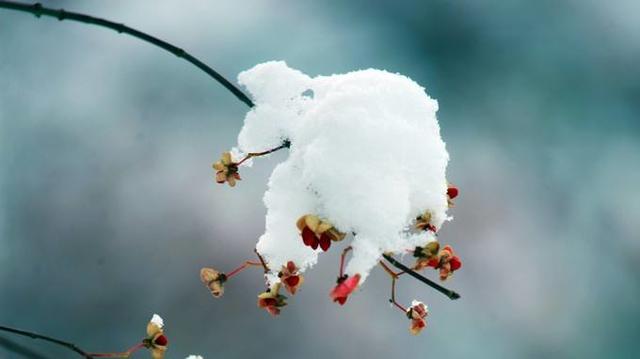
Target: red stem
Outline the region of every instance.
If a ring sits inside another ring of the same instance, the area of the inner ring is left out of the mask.
[[[90,356],[98,358],[128,358],[131,354],[140,349],[144,347],[146,345],[142,342],[140,342],[126,351],[121,353],[89,353]]]
[[[261,266],[261,263],[248,261],[245,261],[242,265],[228,273],[229,274],[226,274],[227,279],[228,279],[237,274],[243,270],[250,266]]]
[[[384,262],[380,261],[379,263],[387,273],[391,276],[392,280],[391,293],[391,297],[389,301],[402,311],[406,313],[407,309],[398,303],[395,298],[395,293],[396,281],[399,277],[401,275],[405,273],[404,271],[402,272],[396,273],[391,270]]]

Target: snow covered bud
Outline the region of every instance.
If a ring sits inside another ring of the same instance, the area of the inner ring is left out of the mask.
[[[426,318],[428,314],[428,308],[424,303],[414,300],[412,303],[411,307],[407,309],[407,317],[411,320],[411,324],[409,329],[412,334],[415,335],[419,334],[426,326]]]
[[[459,193],[459,189],[454,185],[450,183],[448,184],[447,195],[448,207],[450,207],[450,208],[454,206],[453,199],[457,197]]]
[[[413,270],[420,270],[427,267],[435,267],[439,264],[438,252],[439,254],[440,245],[438,241],[431,241],[423,247],[416,247],[413,254],[417,259]]]
[[[280,278],[286,289],[290,294],[295,295],[297,291],[304,281],[304,277],[300,274],[298,269],[293,261],[288,261],[287,265],[282,267],[282,269],[278,275]]]
[[[223,285],[227,278],[225,274],[214,269],[206,267],[201,269],[200,274],[201,281],[205,284],[215,298],[218,298],[222,296],[224,292],[224,288]]]
[[[449,278],[454,272],[462,267],[462,262],[458,256],[454,252],[451,246],[447,245],[440,252],[438,256],[439,258],[439,262],[437,267],[434,268],[439,269],[440,273],[440,279],[443,281]]]
[[[212,167],[216,170],[216,182],[220,184],[227,182],[230,187],[234,187],[237,181],[241,180],[240,176],[238,172],[238,164],[232,161],[232,157],[230,152],[224,152],[222,155],[220,160],[214,163]]]
[[[421,215],[416,218],[416,228],[420,230],[427,230],[431,231],[435,233],[437,231],[435,226],[431,223],[432,218],[432,214],[428,211],[425,212],[425,213]]]
[[[280,314],[280,308],[287,305],[286,301],[287,297],[283,295],[279,294],[280,283],[276,283],[264,292],[258,295],[258,300],[257,304],[259,308],[262,308],[269,312],[272,316],[276,316]]]
[[[162,318],[155,313],[147,326],[147,337],[143,341],[144,346],[150,350],[153,359],[162,359],[167,349],[168,343],[167,337],[164,335],[163,328],[164,324]]]
[[[345,276],[338,279],[338,283],[331,292],[330,295],[334,302],[338,302],[340,305],[344,305],[347,300],[349,295],[357,288],[361,277],[359,274],[356,274],[352,277]]]
[[[324,251],[328,250],[332,241],[340,241],[344,239],[346,235],[335,228],[332,224],[327,221],[321,220],[317,215],[308,214],[299,218],[297,222],[297,226],[301,233],[302,238],[305,245],[315,249],[319,246]]]

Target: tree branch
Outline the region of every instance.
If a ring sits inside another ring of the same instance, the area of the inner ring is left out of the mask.
[[[439,292],[447,296],[449,299],[454,300],[458,299],[461,297],[458,293],[454,291],[441,286],[438,284],[419,274],[401,263],[394,258],[387,254],[383,254],[384,258],[397,268],[403,271],[418,280],[431,287],[435,289]]]
[[[25,331],[3,326],[0,326],[0,331],[4,331],[19,335],[28,337],[34,339],[38,339],[56,344],[67,348],[73,351],[87,359],[94,359],[92,356],[75,345],[75,344],[50,337],[43,335],[31,332]]]
[[[122,24],[84,14],[74,12],[70,12],[63,9],[58,10],[44,7],[39,3],[31,4],[25,4],[12,1],[0,1],[0,9],[5,9],[19,11],[33,14],[37,17],[46,16],[56,18],[61,21],[68,20],[94,25],[111,29],[134,37],[170,52],[176,56],[185,60],[198,68],[214,79],[218,82],[233,94],[241,101],[250,107],[254,106],[253,102],[239,89],[216,71],[184,50],[169,43],[150,35]]]

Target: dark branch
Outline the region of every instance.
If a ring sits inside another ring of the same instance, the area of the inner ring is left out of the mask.
[[[74,344],[50,337],[35,333],[16,329],[4,326],[0,326],[0,331],[4,331],[15,334],[27,337],[34,339],[38,339],[59,345],[73,351],[87,359],[93,359],[93,357],[86,352],[79,348]]]
[[[416,279],[433,288],[445,295],[452,300],[460,299],[458,298],[462,297],[457,293],[438,284],[419,274],[401,263],[394,258],[387,254],[383,254],[384,258],[397,268],[403,271]]]
[[[122,24],[84,14],[73,12],[69,12],[63,9],[58,10],[44,7],[39,3],[31,4],[26,4],[10,1],[0,1],[0,8],[19,11],[33,14],[37,17],[46,16],[55,18],[59,20],[70,20],[88,24],[96,25],[114,30],[120,33],[124,33],[144,41],[161,48],[187,61],[206,73],[235,95],[238,99],[250,107],[254,106],[253,102],[241,91],[229,81],[210,67],[184,50],[162,40],[150,35]]]
[[[43,355],[27,347],[22,345],[15,341],[4,337],[5,336],[0,336],[0,347],[21,357],[33,359],[51,359],[51,358]]]

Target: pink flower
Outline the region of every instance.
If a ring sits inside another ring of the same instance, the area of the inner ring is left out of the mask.
[[[331,292],[330,295],[334,302],[338,302],[340,305],[344,305],[347,300],[349,295],[357,288],[361,277],[359,274],[355,274],[352,278],[347,276],[339,279],[337,284]]]

